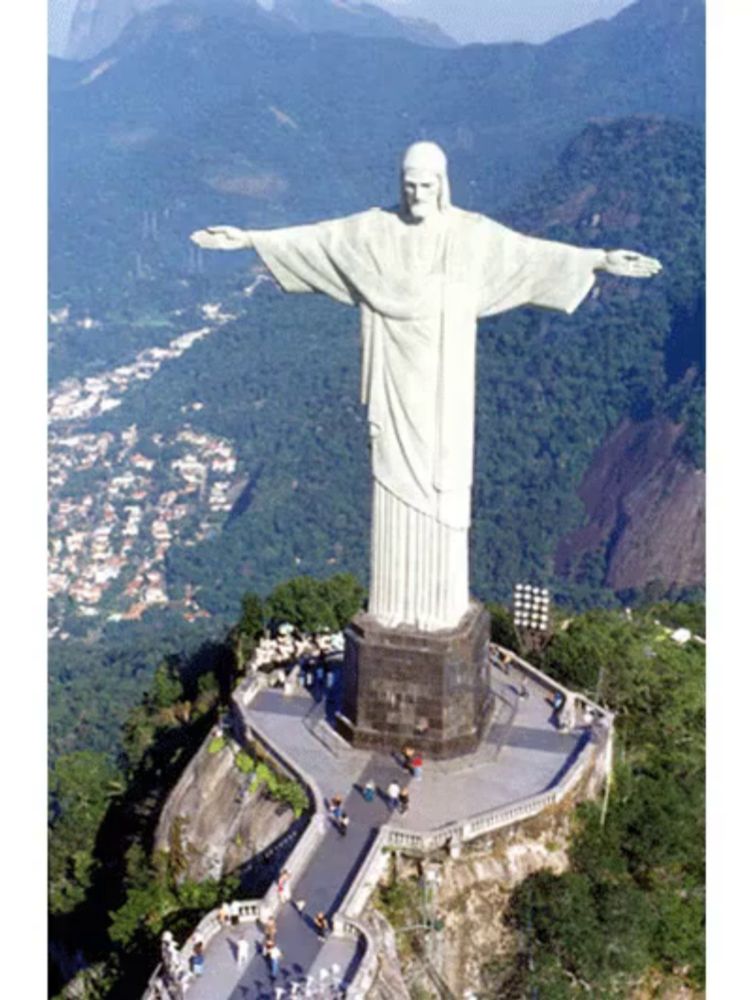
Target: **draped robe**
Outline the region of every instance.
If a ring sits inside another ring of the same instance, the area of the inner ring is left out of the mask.
[[[468,608],[468,536],[473,463],[476,319],[527,304],[573,312],[594,284],[594,267],[602,261],[602,252],[524,236],[486,217],[451,207],[419,224],[407,222],[394,210],[376,208],[343,218],[297,227],[253,232],[253,245],[281,287],[288,292],[319,292],[360,309],[362,342],[361,400],[368,408],[373,480],[373,502],[369,612],[387,626],[406,624],[431,631],[455,626]]]

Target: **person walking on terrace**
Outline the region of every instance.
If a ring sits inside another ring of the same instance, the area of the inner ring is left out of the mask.
[[[350,821],[349,817],[343,809],[339,818],[337,822],[337,828],[340,835],[344,837],[347,833]]]
[[[398,807],[399,801],[400,786],[396,781],[392,781],[387,788],[386,792],[388,801],[388,805],[391,811],[393,811]]]
[[[272,980],[276,979],[279,973],[279,964],[282,957],[282,953],[278,946],[272,941],[268,939],[264,950],[269,966],[269,973]]]
[[[321,941],[325,941],[330,929],[330,924],[326,914],[322,911],[318,911],[314,918],[314,925],[318,936]]]
[[[235,951],[236,963],[240,968],[247,964],[249,957],[249,946],[248,941],[244,938],[240,938],[237,942]]]
[[[280,902],[285,903],[289,901],[291,897],[290,881],[291,877],[289,870],[283,869],[278,880],[277,886]]]
[[[398,801],[399,799],[399,811],[401,815],[407,812],[409,805],[409,789],[405,785],[399,792]]]
[[[337,794],[331,798],[329,806],[329,812],[335,828],[339,829],[343,812],[343,801],[341,796]]]

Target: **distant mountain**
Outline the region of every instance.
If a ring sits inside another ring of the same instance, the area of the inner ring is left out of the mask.
[[[72,17],[65,54],[67,59],[82,60],[93,58],[116,41],[127,24],[138,14],[169,2],[171,0],[79,0]]]
[[[438,140],[449,154],[455,200],[471,210],[511,204],[525,182],[553,163],[562,148],[592,117],[658,113],[700,122],[704,112],[704,6],[701,0],[642,0],[610,20],[587,26],[542,46],[511,44],[444,49],[413,45],[401,39],[304,34],[285,19],[247,2],[185,0],[139,13],[103,57],[79,64],[51,60],[51,157],[52,287],[61,294],[111,297],[136,276],[183,275],[192,263],[186,236],[198,224],[222,220],[263,227],[345,213],[394,200],[400,150],[420,135]],[[159,240],[144,237],[144,212],[160,216]]]
[[[352,36],[397,38],[428,46],[451,47],[458,44],[430,21],[398,17],[373,4],[338,0],[276,0],[272,15],[298,30],[307,33],[333,32]],[[80,0],[73,14],[66,53],[67,59],[82,60],[93,58],[115,43],[129,23],[139,15],[155,8],[169,5],[181,8],[183,0]],[[235,0],[246,7],[256,8],[262,17],[268,13],[253,0]],[[224,0],[202,0],[207,11],[216,10],[222,6]]]
[[[404,18],[393,15],[375,4],[348,0],[275,0],[273,11],[285,18],[302,30],[311,33],[334,32],[355,36],[399,38],[419,44],[443,47],[457,46],[456,42],[435,25],[426,20]]]

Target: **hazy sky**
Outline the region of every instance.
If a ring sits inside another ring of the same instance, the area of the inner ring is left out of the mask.
[[[610,17],[634,0],[378,0],[379,5],[393,12],[405,15],[424,17],[432,20],[460,42],[517,41],[541,42],[570,29],[597,19]]]
[[[70,24],[71,16],[78,0],[48,0],[48,50],[53,54],[58,55],[62,53]]]
[[[396,13],[431,19],[460,42],[521,40],[535,42],[543,41],[559,33],[601,17],[609,17],[634,0],[370,0]],[[61,53],[69,27],[72,12],[79,0],[49,0],[49,50],[56,55]],[[271,0],[262,0],[263,6],[271,6]]]

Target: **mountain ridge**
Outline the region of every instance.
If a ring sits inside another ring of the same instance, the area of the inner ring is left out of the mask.
[[[656,29],[653,4],[641,2],[612,19],[542,46],[519,44],[436,49],[398,40],[303,34],[254,6],[172,6],[153,9],[134,21],[105,59],[79,64],[50,62],[51,97],[52,285],[56,292],[69,285],[104,284],[103,271],[133,269],[137,251],[154,268],[183,272],[189,259],[184,238],[203,218],[259,227],[310,221],[322,216],[346,213],[395,200],[398,156],[407,144],[420,136],[437,140],[448,152],[456,202],[473,211],[511,204],[529,177],[554,162],[560,148],[592,117],[660,113],[698,122],[704,110],[702,2],[686,0],[695,20],[663,19]],[[140,247],[138,237],[143,211],[169,212],[158,246]],[[623,38],[619,19],[634,9],[647,20],[632,15],[629,37]],[[670,0],[661,0],[669,12],[677,6]],[[81,231],[82,217],[92,221]]]
[[[278,0],[270,10],[251,0],[80,0],[73,14],[65,54],[66,59],[80,61],[96,58],[119,41],[134,21],[158,8],[172,7],[177,15],[199,9],[210,12],[225,8],[242,8],[256,17],[258,23],[310,34],[333,32],[356,36],[399,38],[418,44],[451,48],[458,44],[436,25],[425,19],[400,17],[373,3],[334,2],[330,0]]]

